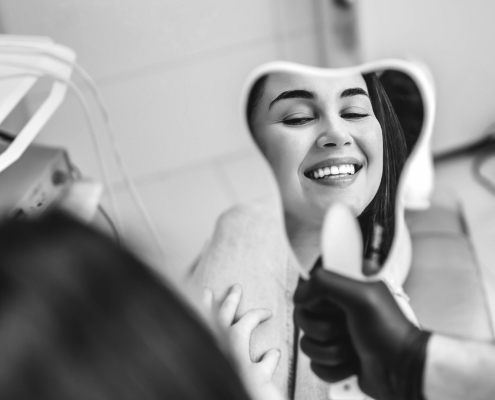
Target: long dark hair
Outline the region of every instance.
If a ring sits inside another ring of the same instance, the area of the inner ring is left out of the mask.
[[[374,113],[382,128],[383,144],[383,170],[382,179],[377,193],[372,201],[358,218],[363,233],[364,249],[365,258],[371,250],[372,237],[378,225],[383,229],[382,241],[379,247],[379,260],[381,264],[388,254],[392,244],[395,230],[395,204],[399,178],[407,157],[407,148],[402,128],[392,105],[380,81],[375,73],[363,74],[363,76],[367,85]]]
[[[200,399],[249,399],[246,391],[228,358],[223,354],[209,330],[199,320],[194,311],[134,256],[120,248],[105,236],[61,214],[54,214],[35,221],[6,221],[0,227],[0,345],[0,399],[66,400],[85,399],[125,400]]]
[[[399,178],[407,156],[406,144],[402,128],[392,105],[380,81],[375,73],[371,73],[362,75],[367,85],[374,113],[381,126],[383,138],[383,171],[381,183],[375,197],[358,218],[363,235],[364,253],[365,258],[369,257],[370,252],[379,252],[379,262],[382,263],[388,254],[393,241],[395,226],[395,201]],[[246,118],[252,134],[254,135],[252,123],[254,112],[261,100],[267,80],[270,75],[264,75],[255,82],[249,94],[246,111]],[[378,228],[382,231],[380,244],[378,249],[373,249],[372,240]]]

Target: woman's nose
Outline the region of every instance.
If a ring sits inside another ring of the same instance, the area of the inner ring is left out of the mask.
[[[329,123],[325,128],[323,132],[318,136],[316,143],[317,147],[321,149],[330,148],[340,148],[351,144],[352,138],[347,132],[344,127]]]

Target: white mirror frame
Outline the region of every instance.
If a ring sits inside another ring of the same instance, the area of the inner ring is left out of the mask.
[[[408,158],[402,171],[397,190],[395,212],[397,217],[395,223],[395,234],[391,248],[382,269],[376,278],[385,279],[393,286],[402,284],[406,277],[409,270],[411,256],[410,239],[403,216],[405,208],[416,209],[429,208],[429,200],[434,184],[433,163],[430,148],[430,141],[433,130],[435,111],[435,91],[432,77],[425,65],[420,62],[397,59],[383,59],[350,67],[337,69],[313,67],[289,62],[277,61],[263,64],[254,69],[248,76],[243,87],[240,108],[242,121],[245,129],[250,132],[246,115],[246,109],[250,91],[257,80],[264,75],[275,72],[295,73],[318,76],[333,77],[339,77],[354,74],[363,74],[390,69],[396,70],[404,73],[411,77],[417,85],[422,97],[424,109],[424,117],[422,129],[414,148]]]

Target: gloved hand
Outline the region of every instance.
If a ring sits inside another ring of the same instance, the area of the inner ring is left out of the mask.
[[[306,281],[301,280],[295,293],[295,321],[305,333],[301,341],[301,348],[312,360],[311,366],[316,375],[328,382],[335,382],[356,373],[361,390],[375,399],[405,400],[422,399],[422,383],[426,352],[426,347],[431,333],[420,330],[405,317],[386,285],[382,282],[364,282],[356,281],[318,267],[313,270],[310,280]]]

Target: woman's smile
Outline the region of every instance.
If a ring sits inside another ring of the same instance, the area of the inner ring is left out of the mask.
[[[363,165],[363,164],[355,158],[348,158],[331,158],[320,162],[308,168],[304,172],[304,176],[317,184],[330,186],[345,187],[354,183]]]
[[[383,147],[381,127],[374,114],[365,79],[359,74],[342,77],[305,76],[300,74],[276,73],[269,75],[259,105],[252,121],[252,126],[254,137],[274,171],[281,193],[285,211],[305,224],[317,225],[321,223],[324,213],[332,202],[344,202],[358,215],[370,204],[378,190],[381,181],[383,166]]]

